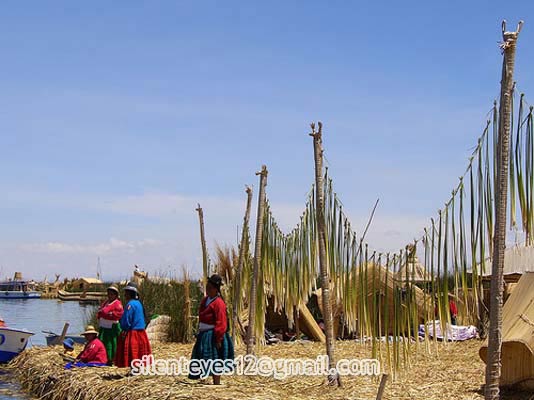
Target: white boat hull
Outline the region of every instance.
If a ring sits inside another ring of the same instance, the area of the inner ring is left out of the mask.
[[[0,291],[0,299],[26,299],[39,298],[41,297],[41,293],[36,291]]]
[[[29,338],[34,334],[27,331],[3,327],[5,328],[0,328],[0,363],[6,363],[10,361],[21,352],[26,348]]]

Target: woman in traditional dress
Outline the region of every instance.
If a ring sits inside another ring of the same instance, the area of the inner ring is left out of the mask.
[[[98,337],[98,331],[90,324],[82,334],[86,338],[86,343],[82,352],[75,358],[67,354],[63,355],[64,360],[69,361],[65,366],[65,369],[68,369],[84,367],[103,367],[107,366],[107,355],[105,347],[101,340]],[[65,348],[73,347],[74,342],[67,342],[68,339],[63,342]]]
[[[126,302],[125,309],[120,321],[120,326],[122,330],[119,336],[114,362],[115,366],[122,368],[131,366],[131,362],[136,359],[141,359],[145,356],[151,355],[151,347],[145,330],[146,326],[144,311],[143,306],[139,299],[137,288],[134,283],[129,283],[124,289],[124,298]]]
[[[124,312],[122,304],[118,297],[119,297],[119,290],[114,286],[110,286],[107,290],[107,299],[101,306],[97,314],[97,316],[99,323],[99,338],[104,344],[106,349],[108,360],[108,364],[111,365],[114,359],[117,348],[117,341],[121,331],[119,322]]]
[[[86,331],[82,333],[86,340],[87,341],[83,350],[75,359],[83,363],[89,364],[94,363],[103,365],[107,363],[107,355],[105,347],[101,340],[98,337],[98,333],[91,324],[86,329]]]
[[[458,310],[457,305],[455,301],[455,296],[451,293],[449,293],[449,308],[451,323],[453,325],[457,325]]]
[[[206,287],[206,295],[201,302],[199,312],[199,332],[192,353],[192,360],[222,360],[224,363],[224,368],[225,372],[233,369],[234,352],[234,348],[232,340],[228,332],[227,312],[226,305],[221,295],[220,289],[222,285],[222,279],[219,275],[215,274],[208,279]],[[190,379],[197,379],[209,375],[213,376],[213,383],[216,385],[220,384],[220,372],[211,370],[198,373],[190,371],[189,376]]]

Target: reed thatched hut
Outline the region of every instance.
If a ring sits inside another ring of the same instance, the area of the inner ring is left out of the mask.
[[[414,256],[413,258],[403,265],[401,267],[395,274],[395,279],[400,282],[410,282],[418,284],[430,282],[432,281],[431,275],[427,270],[423,264],[418,260],[418,257]]]
[[[503,271],[505,283],[508,284],[517,283],[525,272],[534,272],[534,247],[518,246],[513,246],[506,249],[504,263],[504,271]],[[489,257],[485,263],[486,268],[483,274],[482,273],[484,280],[491,280],[491,260]]]
[[[502,363],[500,384],[504,387],[520,384],[534,390],[534,272],[525,272],[521,277],[516,287],[503,308],[502,335]],[[479,354],[483,361],[486,362],[487,350],[487,341],[480,349]]]
[[[71,281],[70,286],[73,290],[82,291],[97,290],[101,290],[104,286],[104,282],[96,278],[82,277]]]
[[[361,310],[366,310],[362,318],[376,322],[376,331],[382,334],[393,334],[394,319],[396,314],[394,309],[396,305],[402,310],[408,311],[407,304],[413,301],[411,316],[416,318],[418,323],[423,323],[433,316],[432,301],[431,297],[418,287],[410,283],[402,282],[395,279],[395,273],[378,264],[370,263],[365,267],[358,268],[357,273],[349,275],[350,286],[354,288],[350,299],[342,298],[337,299],[332,295],[332,308],[334,316],[334,328],[336,337],[343,328],[350,333],[358,333],[356,321],[352,320],[349,315],[345,316],[346,321],[342,322],[344,310],[358,310],[357,315]],[[322,313],[322,292],[320,288],[315,292],[318,304]],[[358,303],[365,302],[365,307],[359,308]],[[344,304],[347,300],[350,304]],[[397,300],[393,301],[396,296]]]

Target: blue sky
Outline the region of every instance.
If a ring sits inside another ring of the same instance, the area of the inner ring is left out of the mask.
[[[416,236],[449,196],[484,125],[486,115],[499,91],[501,60],[498,43],[501,38],[500,23],[504,17],[513,29],[520,18],[526,20],[518,45],[516,76],[518,87],[532,99],[534,48],[534,4],[530,1],[370,2],[105,2],[32,2],[3,1],[0,16],[0,46],[2,53],[0,104],[0,277],[19,271],[37,280],[57,272],[66,276],[93,275],[100,255],[105,278],[127,277],[134,262],[151,271],[179,271],[184,264],[195,275],[201,268],[196,202],[204,207],[208,244],[234,244],[244,209],[244,184],[258,184],[254,174],[264,162],[269,168],[268,194],[275,216],[287,231],[296,224],[313,180],[313,155],[308,123],[315,120],[323,121],[326,158],[337,190],[356,229],[362,230],[375,199],[381,198],[375,221],[368,235],[371,246],[381,250],[396,250]]]

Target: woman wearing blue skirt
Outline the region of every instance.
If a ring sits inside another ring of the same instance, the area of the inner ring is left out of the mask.
[[[201,302],[199,312],[199,332],[192,353],[189,376],[190,379],[197,379],[208,376],[213,376],[213,383],[216,385],[220,384],[221,372],[230,372],[233,370],[234,352],[234,348],[232,340],[228,332],[228,325],[226,304],[221,296],[220,289],[222,285],[222,279],[219,275],[215,274],[208,279],[206,287],[206,295]],[[205,362],[201,363],[200,360],[212,360],[207,363]],[[202,366],[207,368],[199,368]]]

